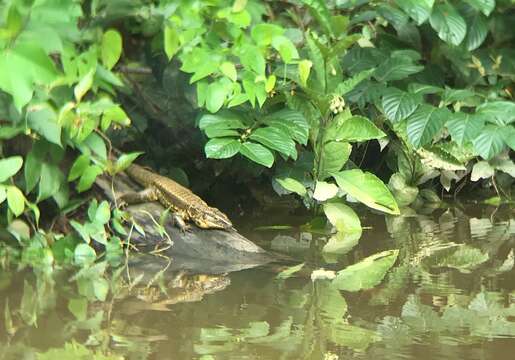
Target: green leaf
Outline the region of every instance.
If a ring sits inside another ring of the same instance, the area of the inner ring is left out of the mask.
[[[313,198],[319,201],[325,201],[332,198],[336,196],[338,192],[338,187],[334,184],[323,181],[317,181],[315,187],[314,193],[313,194]]]
[[[299,271],[304,267],[305,263],[300,263],[302,264],[295,265],[287,268],[279,273],[276,277],[278,279],[283,279],[281,280],[287,279],[293,276],[293,274],[294,274]]]
[[[68,310],[74,315],[77,320],[82,321],[86,320],[87,316],[88,302],[86,298],[73,298],[68,301]]]
[[[446,42],[457,46],[462,42],[465,37],[467,30],[466,22],[463,18],[450,3],[445,2],[436,5],[433,9],[433,11],[430,17],[430,23],[432,27],[438,34],[441,39]]]
[[[37,201],[38,202],[42,201],[52,196],[57,193],[61,185],[61,181],[62,175],[60,170],[58,166],[43,161],[41,169],[41,177],[39,183],[39,190],[38,194]]]
[[[16,217],[22,214],[24,210],[25,206],[25,198],[23,194],[20,189],[15,186],[7,186],[7,202],[9,208]]]
[[[52,61],[41,47],[35,42],[26,42],[16,41],[14,47],[5,49],[0,52],[0,84],[0,88],[13,96],[14,103],[18,111],[31,100],[34,88],[34,84],[43,85],[48,85],[58,76]]]
[[[237,140],[232,138],[213,138],[207,142],[204,149],[207,158],[222,159],[229,158],[235,155],[239,152],[241,147],[241,143]]]
[[[468,26],[468,31],[465,40],[465,45],[468,51],[476,50],[484,41],[488,33],[488,26],[486,18],[480,13],[476,13],[471,19],[467,19],[469,23]]]
[[[360,232],[362,231],[361,224],[359,218],[352,208],[348,206],[341,201],[337,202],[328,202],[323,205],[323,209],[325,214],[331,223],[338,231],[343,233]]]
[[[494,10],[495,6],[495,0],[464,0],[468,3],[473,7],[482,12],[485,16],[489,16],[492,11]]]
[[[239,54],[240,60],[242,64],[246,69],[251,70],[260,75],[265,75],[265,67],[266,63],[264,58],[259,48],[255,46],[249,45],[244,45],[240,50]]]
[[[79,82],[74,88],[74,95],[77,103],[79,103],[83,97],[91,88],[93,84],[94,75],[95,73],[95,69],[91,69]]]
[[[407,13],[416,23],[418,25],[420,25],[426,21],[429,17],[431,13],[434,4],[434,0],[395,0],[395,1],[403,11]]]
[[[97,176],[101,174],[103,172],[102,168],[97,165],[89,165],[84,171],[81,176],[77,185],[77,190],[79,193],[87,190],[90,189],[94,182]]]
[[[131,152],[133,153],[123,154],[116,160],[115,167],[115,172],[118,173],[125,170],[126,169],[133,163],[136,158],[143,154],[143,152]]]
[[[165,53],[170,61],[178,50],[180,46],[180,39],[176,27],[172,26],[165,26],[164,33],[164,47]]]
[[[212,113],[216,113],[223,105],[226,99],[229,94],[228,88],[224,84],[219,81],[217,81],[210,84],[207,89],[206,106],[207,110]]]
[[[311,15],[313,16],[322,27],[327,34],[332,35],[333,33],[330,12],[326,4],[326,0],[301,0],[302,3],[309,7]]]
[[[109,285],[108,281],[104,278],[98,278],[93,284],[93,288],[95,296],[99,301],[105,301],[109,290]]]
[[[432,168],[440,169],[450,171],[466,170],[464,164],[457,159],[452,152],[450,152],[446,149],[439,145],[435,146],[423,148],[415,150],[420,157],[423,164]]]
[[[501,152],[505,148],[503,137],[503,129],[497,126],[493,125],[487,125],[481,132],[481,134],[473,140],[474,148],[477,154],[481,156],[483,159],[488,160],[492,158]]]
[[[234,82],[237,81],[237,72],[234,63],[226,61],[227,62],[223,62],[220,66],[220,71],[227,77]]]
[[[89,165],[90,163],[90,156],[86,154],[83,154],[76,159],[73,164],[68,175],[67,181],[73,181],[80,177],[84,172]]]
[[[273,165],[274,159],[272,152],[263,146],[259,144],[250,142],[246,142],[242,144],[239,150],[240,153],[251,160],[257,163],[270,168]]]
[[[103,65],[110,71],[118,61],[121,55],[122,51],[122,36],[118,31],[113,29],[109,29],[103,34],[101,42],[101,57]],[[166,50],[166,41],[165,43],[165,52]]]
[[[202,131],[209,127],[213,128],[216,127],[222,129],[244,129],[245,126],[240,118],[236,115],[232,113],[228,112],[224,112],[217,114],[206,114],[201,117],[199,121],[199,127]]]
[[[269,148],[277,151],[281,153],[294,159],[294,161],[297,157],[297,153],[294,142],[287,133],[279,128],[273,127],[262,127],[264,128],[259,128],[253,131],[249,137],[249,139],[262,144]]]
[[[305,39],[306,37],[306,42],[308,46],[308,53],[314,69],[317,80],[317,87],[321,90],[325,89],[326,79],[325,62],[324,57],[318,45],[315,41],[310,33],[307,33]]]
[[[0,184],[0,204],[1,204],[5,201],[7,197],[6,188],[5,186]]]
[[[376,69],[372,68],[373,69],[364,70],[340,83],[337,87],[335,92],[339,95],[342,96],[353,90],[358,84],[367,79],[373,74]]]
[[[95,215],[94,222],[97,223],[104,225],[108,223],[110,219],[111,213],[111,211],[110,206],[108,202],[104,200],[99,205],[96,210]]]
[[[374,72],[374,76],[378,81],[383,82],[395,80],[400,80],[405,78],[411,75],[422,71],[425,67],[418,65],[414,64],[410,58],[403,56],[393,56],[384,61]]]
[[[42,163],[42,159],[39,157],[43,154],[39,154],[33,148],[26,157],[24,169],[25,186],[25,190],[27,194],[31,192],[34,188],[38,182],[40,178]]]
[[[305,196],[307,193],[307,191],[304,185],[300,182],[292,178],[288,177],[284,178],[275,178],[275,179],[283,188],[287,190],[295,193],[301,196]]]
[[[339,171],[348,160],[353,147],[348,143],[342,142],[330,141],[324,145],[320,160],[321,162],[319,169],[318,180],[324,180],[335,173]]]
[[[61,146],[61,127],[58,123],[56,114],[54,110],[49,106],[45,105],[35,106],[27,110],[27,118],[29,126],[50,142],[55,144]]]
[[[373,288],[381,282],[389,269],[393,266],[397,258],[399,251],[397,250],[389,250],[375,254],[364,259],[357,264],[351,265],[337,273],[337,277],[332,282],[334,286],[341,290],[352,291],[356,291]]]
[[[291,40],[286,37],[282,35],[278,35],[280,36],[275,36],[272,40],[272,47],[278,51],[281,57],[286,64],[292,63],[292,60],[300,58],[295,45],[291,41]]]
[[[383,131],[376,127],[376,125],[367,118],[362,116],[353,116],[343,122],[339,128],[335,136],[335,140],[339,141],[358,142],[375,139],[379,139],[385,137],[386,135]]]
[[[294,110],[287,109],[283,109],[268,115],[266,117],[262,118],[263,122],[272,127],[276,127],[285,130],[293,139],[302,144],[306,146],[309,132],[309,125],[306,120],[304,116],[301,112]]]
[[[452,114],[446,125],[450,134],[452,138],[458,145],[462,146],[466,142],[470,141],[479,135],[484,126],[484,117],[473,114],[458,112]]]
[[[382,101],[382,105],[384,112],[388,119],[394,123],[403,120],[409,116],[415,111],[418,106],[420,102],[420,97],[415,94],[410,93],[402,91],[396,88],[387,88],[387,94],[384,95]]]
[[[83,243],[76,245],[76,247],[74,253],[74,259],[76,264],[84,267],[92,265],[95,262],[96,258],[96,253],[94,249],[87,244]]]
[[[394,196],[398,205],[403,206],[407,206],[414,202],[416,198],[419,193],[419,189],[415,186],[410,186],[406,183],[406,179],[402,175],[401,173],[394,173],[390,178],[388,185]]]
[[[342,255],[348,252],[355,246],[359,243],[360,238],[362,234],[361,230],[357,230],[350,232],[338,232],[329,238],[327,242],[324,246],[322,250],[323,253],[334,254]]]
[[[509,101],[492,101],[481,104],[476,110],[476,114],[483,115],[488,122],[500,125],[507,125],[515,121],[515,102]]]
[[[515,151],[515,127],[511,126],[504,126],[501,133],[503,138],[505,142],[511,149]]]
[[[267,46],[271,44],[274,37],[278,36],[283,35],[285,30],[281,27],[277,25],[273,24],[264,23],[260,23],[253,27],[251,31],[251,36],[258,46]]]
[[[436,108],[426,104],[422,104],[408,119],[407,124],[407,135],[410,142],[417,148],[425,145],[431,142],[436,134],[441,130],[443,126],[451,117],[451,112],[445,108]]]
[[[342,171],[333,175],[339,187],[357,200],[372,208],[391,214],[398,215],[400,212],[397,204],[393,196],[383,182],[373,174],[356,169]]]
[[[23,164],[23,158],[20,156],[12,156],[4,159],[0,159],[0,183],[4,182],[8,179],[15,175],[21,168]]]
[[[495,172],[495,169],[486,161],[478,161],[473,167],[471,173],[471,178],[470,176],[471,181],[475,182],[481,179],[485,179],[494,176]]]
[[[216,126],[211,126],[213,127],[208,127],[204,129],[206,136],[210,138],[228,137],[237,138],[240,136],[240,133],[236,130],[220,128]]]
[[[300,81],[302,86],[306,87],[307,85],[307,81],[313,64],[311,61],[307,60],[301,60],[298,65],[298,69]]]

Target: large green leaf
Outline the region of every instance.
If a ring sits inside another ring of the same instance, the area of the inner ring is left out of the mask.
[[[206,99],[206,109],[212,113],[216,113],[223,105],[226,99],[229,94],[229,88],[219,80],[208,85]]]
[[[398,255],[399,250],[390,250],[375,254],[364,259],[357,264],[351,265],[337,273],[337,277],[332,282],[339,290],[356,291],[373,288],[381,282],[389,269],[394,265]]]
[[[277,25],[273,24],[264,23],[260,23],[253,27],[251,31],[251,36],[254,41],[260,46],[267,46],[272,43],[272,39],[276,36],[282,35],[285,31],[283,28]]]
[[[488,33],[488,26],[486,18],[480,13],[476,13],[472,18],[467,18],[468,24],[468,31],[465,40],[465,45],[467,50],[471,51],[477,49],[483,42],[485,40]]]
[[[270,168],[273,165],[274,159],[272,152],[265,147],[260,144],[250,142],[246,142],[241,145],[239,152],[246,157],[255,162]]]
[[[113,29],[109,29],[103,34],[101,44],[101,58],[104,65],[108,70],[112,69],[119,59],[121,55],[122,51],[122,36],[118,31]]]
[[[383,108],[384,112],[389,120],[393,122],[397,122],[402,120],[406,118],[414,112],[419,104],[420,100],[419,96],[411,93],[405,92],[396,88],[388,88],[387,93],[383,96],[382,103]]]
[[[217,114],[206,114],[201,117],[199,121],[199,127],[202,131],[209,127],[214,127],[222,129],[241,129],[245,128],[245,126],[240,118],[235,114],[228,112],[221,112]]]
[[[500,125],[506,125],[511,123],[515,121],[515,102],[511,101],[492,101],[481,104],[476,110],[477,114],[483,115],[488,122]]]
[[[457,112],[452,114],[446,125],[453,139],[457,144],[462,145],[466,142],[471,140],[478,136],[484,126],[484,117],[473,114],[470,114],[461,112]]]
[[[301,196],[305,196],[307,192],[306,188],[305,187],[302,183],[295,179],[290,177],[285,177],[283,178],[275,178],[275,179],[280,185],[281,186],[288,191],[296,193]]]
[[[391,214],[399,214],[400,212],[397,204],[393,196],[383,182],[373,174],[357,169],[342,171],[333,175],[339,187],[351,196],[359,201],[372,208]]]
[[[262,119],[264,122],[270,126],[279,128],[284,129],[286,133],[290,134],[291,138],[304,145],[307,143],[308,136],[309,132],[309,125],[306,120],[304,116],[301,112],[294,110],[284,109],[268,115]]]
[[[278,151],[283,154],[292,158],[295,160],[297,157],[297,153],[294,142],[287,133],[280,129],[276,127],[265,127],[263,128],[259,128],[252,132],[249,139],[260,143],[271,149]]]
[[[395,80],[400,80],[405,78],[412,74],[418,73],[424,69],[423,66],[414,64],[410,58],[403,56],[394,56],[387,59],[378,67],[374,73],[374,76],[378,81],[383,82]]]
[[[495,0],[465,0],[465,1],[478,10],[482,12],[485,16],[489,16],[492,11],[494,10],[495,6]]]
[[[233,138],[213,138],[206,143],[205,148],[205,153],[207,158],[222,159],[231,157],[235,155],[239,152],[241,147],[241,143],[237,140]]]
[[[12,156],[4,159],[0,159],[0,183],[5,181],[17,173],[21,168],[23,164],[23,158],[20,156]]]
[[[44,200],[53,195],[58,191],[61,185],[61,180],[63,179],[63,175],[60,170],[56,165],[43,162],[41,170],[41,176],[39,184],[39,190],[37,200],[37,202]]]
[[[58,76],[52,61],[40,46],[35,42],[21,42],[17,41],[14,47],[5,49],[0,52],[0,84],[0,88],[13,96],[15,106],[19,110],[31,100],[34,88],[34,84],[43,85],[48,85]]]
[[[374,68],[372,69],[364,70],[340,83],[337,87],[335,92],[339,95],[342,96],[351,91],[355,88],[358,84],[367,79],[374,73],[375,69]]]
[[[288,64],[292,62],[292,60],[300,58],[295,46],[290,39],[283,35],[279,35],[274,37],[272,41],[272,45],[279,53],[284,62],[284,63]]]
[[[357,215],[352,208],[343,203],[343,201],[339,201],[337,202],[329,202],[324,204],[323,209],[325,214],[333,226],[340,232],[346,233],[353,232],[362,232],[361,223]]]
[[[425,22],[429,17],[431,13],[434,4],[434,0],[394,0],[399,6],[404,11],[419,25]]]
[[[340,141],[358,142],[375,139],[379,139],[385,137],[386,135],[383,131],[378,128],[372,121],[365,117],[356,115],[344,120],[335,135],[335,140]]]
[[[7,186],[7,202],[9,208],[16,217],[22,214],[25,207],[25,198],[23,194],[20,189],[15,186]]]
[[[335,184],[326,182],[324,181],[317,181],[315,187],[314,193],[313,194],[313,198],[319,201],[325,201],[332,198],[336,196],[338,192],[338,188]]]
[[[502,151],[505,147],[503,137],[503,128],[493,125],[487,125],[481,132],[481,134],[473,140],[474,149],[478,155],[487,160],[491,159]]]
[[[407,135],[410,142],[416,147],[424,146],[432,141],[434,136],[438,133],[451,116],[451,112],[445,108],[437,108],[429,105],[423,104],[408,118],[407,127]]]
[[[61,146],[61,127],[57,121],[57,117],[55,112],[50,106],[44,105],[36,106],[32,108],[27,111],[27,119],[30,126],[37,132],[50,142],[55,144]]]
[[[320,159],[321,163],[319,169],[318,180],[324,180],[333,174],[339,171],[347,161],[349,157],[352,150],[352,146],[349,143],[332,141],[325,144],[323,148],[323,152]]]
[[[465,37],[467,30],[466,22],[463,18],[451,4],[447,2],[444,2],[436,5],[433,9],[430,19],[430,23],[433,29],[437,31],[439,38],[448,43],[455,45],[459,45]]]
[[[511,149],[515,151],[515,127],[511,126],[506,126],[502,127],[502,136],[505,142]]]

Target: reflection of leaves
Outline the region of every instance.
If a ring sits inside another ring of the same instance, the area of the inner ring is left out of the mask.
[[[289,267],[286,269],[280,272],[277,276],[278,279],[286,279],[290,277],[294,274],[302,269],[305,264],[303,263],[297,265]]]
[[[398,255],[399,250],[388,250],[368,257],[356,264],[350,266],[338,272],[336,279],[333,280],[333,284],[338,288],[342,290],[352,291],[356,291],[364,289],[369,289],[380,283],[388,270],[392,267],[396,260]]]
[[[89,359],[96,360],[120,360],[123,358],[121,356],[111,355],[104,355],[100,353],[95,353],[83,345],[75,342],[66,343],[63,348],[54,348],[49,350],[44,353],[39,353],[37,357],[38,360],[52,360],[56,359],[65,360]]]
[[[488,260],[489,258],[488,254],[483,253],[479,249],[471,247],[467,245],[463,245],[444,250],[442,257],[442,252],[439,252],[430,257],[425,259],[424,263],[433,267],[448,267],[457,269],[461,272],[469,272]]]
[[[380,341],[380,336],[373,331],[367,329],[352,325],[342,323],[332,326],[329,330],[329,339],[338,345],[348,347],[358,351],[363,351],[367,349],[370,344],[376,341]]]
[[[347,313],[348,307],[346,300],[342,296],[338,290],[327,281],[320,281],[316,283],[316,288],[318,292],[318,297],[320,306],[320,310],[322,315],[329,325],[342,321],[344,315]]]

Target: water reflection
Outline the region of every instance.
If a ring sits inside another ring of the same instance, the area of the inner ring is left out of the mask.
[[[289,230],[253,231],[254,227],[267,224],[248,223],[248,236],[307,263],[306,267],[339,270],[372,254],[389,249],[400,249],[396,263],[378,287],[354,292],[336,290],[328,280],[313,281],[302,270],[291,278],[277,279],[277,269],[271,266],[228,274],[205,275],[186,273],[159,265],[139,273],[133,267],[129,282],[125,268],[114,279],[105,302],[87,300],[83,289],[63,274],[50,277],[44,274],[22,273],[2,273],[0,277],[4,330],[0,339],[0,359],[22,357],[59,358],[60,354],[84,354],[91,359],[96,351],[113,359],[119,356],[131,359],[342,359],[350,357],[365,358],[464,358],[468,359],[505,358],[515,347],[515,293],[514,252],[515,228],[510,211],[496,211],[492,220],[487,208],[465,208],[456,206],[423,216],[407,211],[400,217],[383,217],[368,214],[361,222],[368,228],[357,242],[356,237],[339,238],[324,231]]]

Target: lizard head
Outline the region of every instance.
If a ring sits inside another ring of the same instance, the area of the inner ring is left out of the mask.
[[[209,207],[209,211],[205,211],[199,214],[194,218],[197,225],[201,228],[210,228],[225,229],[229,229],[233,227],[232,223],[226,215],[216,208]]]

